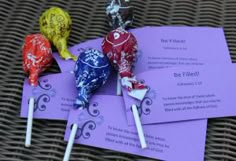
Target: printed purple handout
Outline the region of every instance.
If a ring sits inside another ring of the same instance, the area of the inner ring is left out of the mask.
[[[226,42],[223,30],[222,28],[200,27],[144,27],[136,29],[130,30],[135,36],[137,40],[138,44],[137,60],[136,61],[134,70],[135,74],[137,74],[154,69],[158,69],[166,67],[177,66],[189,66],[210,64],[214,64],[231,63],[231,60],[228,48]],[[99,38],[93,40],[87,41],[74,46],[69,49],[73,54],[77,56],[83,51],[88,48],[94,48],[98,50],[102,51],[101,46],[103,38]],[[67,61],[60,58],[58,53],[52,53],[59,66],[62,72],[69,71],[73,70],[75,62],[71,60]]]
[[[161,123],[168,122],[180,121],[198,119],[232,116],[236,116],[236,108],[235,110],[236,102],[236,88],[235,84],[236,80],[236,64],[212,65],[188,67],[178,67],[168,68],[161,70],[153,70],[136,75],[138,78],[144,80],[150,89],[144,100],[140,102],[130,97],[124,95],[124,99],[126,107],[128,121],[130,125],[134,123],[131,109],[130,108],[132,104],[136,104],[139,110],[141,119],[143,124]],[[155,76],[155,81],[148,78]]]
[[[116,96],[109,96],[95,95],[91,101],[91,105],[88,109],[78,110],[72,109],[70,112],[67,127],[66,126],[65,140],[68,140],[71,130],[71,126],[74,122],[78,124],[78,130],[76,136],[75,143],[118,151],[153,158],[171,161],[181,160],[182,161],[203,161],[204,157],[205,142],[207,122],[206,120],[200,120],[177,123],[145,125],[143,127],[148,147],[147,149],[141,149],[136,129],[134,126],[128,126],[127,123],[122,97]]]
[[[89,108],[82,110],[74,110],[73,107],[74,100],[77,92],[75,86],[74,74],[67,72],[63,73],[55,74],[44,76],[39,79],[39,87],[34,87],[30,86],[27,79],[25,80],[24,85],[23,97],[22,102],[21,117],[27,117],[28,105],[28,99],[32,96],[36,100],[34,112],[34,118],[46,119],[67,120],[69,119],[69,122],[66,133],[66,139],[70,131],[69,127],[72,122],[77,121],[79,122],[80,132],[77,134],[82,136],[79,140],[82,144],[92,146],[111,149],[118,151],[144,156],[169,160],[173,160],[173,158],[179,158],[182,160],[185,158],[189,160],[190,156],[194,161],[203,160],[206,131],[207,120],[200,120],[176,123],[144,126],[145,135],[148,142],[149,149],[141,151],[136,130],[134,126],[128,126],[125,113],[125,108],[123,98],[118,96],[113,96],[109,91],[103,90],[99,92],[91,98]],[[186,152],[188,151],[189,157],[183,157]],[[105,89],[112,89],[112,87],[105,87]],[[109,131],[108,127],[114,129]],[[69,110],[71,112],[68,119]],[[117,141],[114,137],[119,137]],[[121,143],[126,145],[119,146]],[[86,130],[90,130],[87,133]]]
[[[75,99],[77,93],[76,88],[74,74],[69,72],[65,72],[63,73],[53,74],[45,76],[39,78],[39,85],[36,87],[30,86],[27,79],[25,79],[23,88],[23,92],[21,108],[21,117],[27,117],[28,111],[28,106],[29,98],[31,97],[35,98],[34,114],[34,118],[44,119],[67,120],[69,110],[73,107],[73,103]],[[98,95],[115,95],[116,90],[112,78],[115,77],[111,77],[105,85],[99,89],[96,93]]]

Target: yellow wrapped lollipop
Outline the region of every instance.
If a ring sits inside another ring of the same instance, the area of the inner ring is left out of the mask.
[[[71,30],[71,26],[72,22],[69,14],[60,8],[58,7],[52,7],[44,12],[41,16],[39,21],[40,25],[40,29],[41,33],[47,37],[50,41],[50,42],[54,44],[58,51],[60,55],[63,59],[70,59],[77,60],[77,57],[71,54],[69,50],[67,48],[67,41]]]

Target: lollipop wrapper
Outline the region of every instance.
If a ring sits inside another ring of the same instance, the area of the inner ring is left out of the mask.
[[[70,53],[67,47],[67,42],[71,29],[72,21],[69,14],[60,8],[58,7],[52,7],[44,12],[41,16],[39,21],[40,25],[40,30],[43,35],[44,35],[54,44],[58,51],[60,55],[63,59],[71,59],[75,60],[78,59],[74,55]]]
[[[133,8],[129,5],[129,1],[127,0],[108,0],[106,10],[107,18],[108,16],[109,25],[112,26],[113,29],[117,29],[117,28],[121,27],[125,29],[127,27],[131,24],[132,24],[133,18]]]
[[[121,28],[117,28],[119,29],[114,30],[109,33],[108,34],[103,41],[102,44],[103,53],[108,57],[112,65],[118,70],[121,77],[121,78],[126,77],[131,77],[133,76],[132,69],[132,64],[134,63],[137,49],[137,43],[136,39],[132,33],[126,31]]]
[[[145,96],[148,91],[148,88],[141,82],[137,81],[135,77],[130,78],[128,77],[123,77],[121,80],[121,85],[127,89],[128,91],[128,95],[141,101]]]
[[[52,58],[53,60],[52,53],[50,43],[43,35],[39,34],[33,34],[25,37],[25,39],[24,44],[22,48],[23,64],[23,69],[25,73],[29,73],[29,83],[33,86],[37,86],[38,82],[38,78],[39,74],[52,64]]]
[[[146,86],[142,83],[137,81],[134,76],[132,69],[132,66],[135,60],[137,49],[137,43],[136,39],[133,34],[121,28],[117,28],[119,29],[114,30],[109,33],[108,34],[103,41],[102,46],[103,52],[109,59],[112,65],[118,70],[119,74],[121,77],[121,83],[131,94],[134,89],[136,93],[140,93],[137,91],[146,91]],[[143,98],[143,96],[134,97],[138,99]],[[134,93],[131,95],[135,95]],[[142,95],[144,94],[139,94]]]
[[[83,107],[84,108],[88,107],[89,103],[89,99],[90,99],[93,92],[104,84],[107,80],[110,74],[111,68],[109,62],[109,61],[100,51],[93,49],[87,49],[79,55],[78,59],[75,66],[74,72],[76,80],[76,86],[78,93],[74,106],[77,108]]]

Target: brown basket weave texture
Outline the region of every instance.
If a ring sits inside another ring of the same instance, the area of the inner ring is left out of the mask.
[[[36,161],[61,161],[63,157],[66,145],[63,139],[66,122],[62,121],[35,120],[33,125],[32,146],[30,149],[24,148],[26,120],[19,118],[19,114],[22,94],[22,85],[24,77],[22,66],[21,48],[25,35],[39,32],[38,20],[41,13],[45,10],[52,6],[58,6],[63,8],[69,12],[73,20],[72,31],[69,41],[69,45],[74,45],[86,40],[104,36],[110,29],[106,20],[104,7],[106,2],[105,0],[66,0],[62,1],[36,0],[0,0],[0,161],[25,161],[29,160]],[[131,3],[134,8],[135,20],[134,18],[133,28],[149,25],[159,26],[163,25],[194,26],[201,26],[224,27],[225,32],[232,60],[236,61],[236,0],[132,0]],[[236,160],[236,118],[230,118],[210,119],[208,125],[206,146],[205,153],[205,160]],[[144,160],[152,160],[141,157],[87,146],[75,145],[72,152],[71,161],[86,160],[112,160],[121,161]],[[49,71],[51,73],[59,72],[58,66],[55,62],[53,66]]]

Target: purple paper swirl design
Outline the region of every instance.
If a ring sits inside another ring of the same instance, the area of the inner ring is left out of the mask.
[[[79,113],[77,122],[78,124],[78,129],[76,135],[76,139],[82,138],[86,139],[90,138],[91,134],[91,131],[96,129],[96,127],[100,126],[104,121],[104,117],[101,115],[99,110],[98,109],[98,105],[100,105],[96,102],[94,102],[89,106],[93,108],[94,109],[81,109],[83,110]]]
[[[139,114],[140,118],[143,114],[145,115],[149,115],[151,112],[150,106],[151,106],[153,102],[151,97],[147,96],[145,97],[144,98],[137,107],[138,113],[139,111]],[[150,90],[152,89],[148,86],[145,87],[148,89],[148,92],[152,91]],[[145,83],[145,80],[140,80],[141,83]]]
[[[51,101],[51,97],[54,97],[55,93],[55,91],[56,90],[52,89],[52,85],[48,82],[48,79],[44,79],[44,80],[38,82],[38,87],[34,89],[33,88],[33,93],[34,91],[36,98],[35,96],[36,102],[35,100],[34,112],[38,110],[41,111],[45,111],[47,109],[47,105],[45,105]]]
[[[37,99],[35,103],[35,106],[34,111],[38,110],[41,111],[45,111],[47,107],[45,103],[51,102],[50,101],[50,96],[46,94],[41,94],[43,95],[40,95]]]
[[[142,116],[144,113],[144,115],[148,115],[152,112],[151,111],[150,107],[152,104],[153,103],[151,98],[147,97],[145,97],[141,102],[139,106],[137,106],[138,112],[139,112],[139,116]]]
[[[97,117],[100,113],[99,109],[96,107],[98,107],[98,103],[96,102],[95,101],[92,105],[86,108],[89,115],[93,117]]]
[[[87,121],[81,126],[83,127],[79,127],[76,134],[75,139],[80,139],[78,138],[83,137],[85,139],[86,139],[90,138],[91,134],[90,131],[91,131],[96,129],[96,125],[95,121],[91,120]]]
[[[38,86],[43,89],[46,90],[50,90],[52,87],[52,85],[48,83],[48,79],[44,79],[44,80],[40,82],[39,80],[38,85]]]

